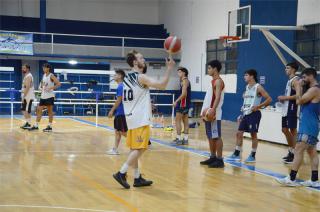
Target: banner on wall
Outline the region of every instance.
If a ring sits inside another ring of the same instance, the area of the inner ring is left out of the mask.
[[[12,33],[8,32],[0,32],[0,53],[7,54],[16,54],[29,55],[33,55],[33,35],[31,34]]]

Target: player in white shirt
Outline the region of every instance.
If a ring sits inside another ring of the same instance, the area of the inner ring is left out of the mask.
[[[39,123],[41,120],[43,110],[46,106],[48,113],[49,119],[49,123],[47,127],[42,131],[47,132],[51,132],[52,130],[53,114],[54,100],[55,96],[54,91],[55,90],[61,86],[61,84],[58,79],[54,76],[52,66],[47,63],[43,65],[43,70],[44,74],[41,82],[40,83],[39,89],[41,90],[41,96],[39,104],[37,110],[37,117],[35,125],[31,128],[28,130],[38,130]]]
[[[139,159],[148,147],[150,136],[151,112],[151,104],[149,88],[165,89],[169,81],[170,74],[176,64],[171,57],[166,61],[167,69],[160,81],[149,77],[145,73],[144,75],[146,66],[145,60],[142,54],[135,51],[133,51],[127,54],[127,62],[132,69],[131,71],[127,72],[124,80],[123,95],[123,100],[124,110],[128,127],[127,138],[126,140],[127,146],[131,149],[127,160],[116,174],[113,175],[114,179],[125,188],[129,190],[130,186],[126,179],[127,172],[130,165],[134,170],[134,187],[150,186],[153,182],[142,178],[138,166]]]
[[[208,68],[208,75],[212,77],[210,85],[208,85],[207,90],[201,111],[201,117],[206,117],[205,110],[211,108],[210,112],[208,112],[208,115],[212,113],[216,116],[215,120],[211,121],[205,121],[204,119],[206,133],[209,144],[210,152],[210,158],[204,161],[199,162],[202,165],[208,165],[209,168],[224,168],[224,163],[222,155],[223,148],[223,144],[221,132],[222,107],[224,100],[224,92],[225,86],[224,82],[220,76],[220,72],[222,68],[220,61],[216,60],[212,60],[207,64]]]
[[[258,145],[258,138],[257,136],[259,128],[261,118],[261,114],[260,109],[261,109],[269,105],[272,101],[272,99],[263,86],[258,83],[258,75],[257,71],[253,69],[250,69],[245,72],[244,78],[247,84],[245,92],[243,96],[243,105],[241,109],[242,115],[238,118],[239,126],[237,134],[236,145],[235,149],[232,155],[226,158],[229,160],[241,161],[241,154],[243,142],[243,138],[244,132],[250,133],[252,142],[252,149],[250,154],[245,161],[247,163],[252,163],[256,162],[256,153]],[[263,97],[265,100],[261,102]]]
[[[34,89],[34,82],[32,74],[30,72],[30,65],[26,64],[25,63],[22,67],[22,72],[24,75],[21,92],[22,107],[21,108],[22,111],[25,119],[25,124],[22,126],[20,127],[23,129],[27,129],[31,128],[31,112],[32,104],[35,98]]]

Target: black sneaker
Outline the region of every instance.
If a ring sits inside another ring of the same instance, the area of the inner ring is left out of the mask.
[[[22,126],[19,128],[24,129],[30,129],[31,127],[31,125],[27,122]]]
[[[172,143],[173,144],[177,144],[179,141],[179,139],[177,138],[173,140]]]
[[[290,151],[288,151],[288,154],[284,157],[281,159],[286,160],[290,155]]]
[[[289,153],[287,158],[283,160],[284,163],[289,164],[293,163],[294,158],[294,154],[290,152]]]
[[[152,181],[144,179],[145,178],[142,178],[141,174],[140,177],[136,179],[134,179],[134,183],[133,186],[135,187],[139,187],[150,186],[154,183]]]
[[[182,145],[188,145],[188,143],[189,145],[188,140],[183,139],[182,141]]]
[[[208,165],[212,163],[216,160],[218,159],[214,156],[215,157],[210,157],[210,158],[204,161],[201,161],[200,164],[203,165]]]
[[[47,126],[44,130],[43,128],[43,132],[52,132],[52,127],[51,126]]]
[[[127,182],[126,178],[126,174],[123,174],[119,172],[115,173],[117,174],[113,174],[114,179],[121,185],[126,189],[130,189],[130,186]]]
[[[177,140],[176,145],[184,145],[184,144],[183,140]]]
[[[223,159],[216,159],[216,160],[212,162],[212,163],[207,166],[210,168],[224,168],[224,164]]]
[[[36,126],[33,126],[27,130],[31,131],[38,130],[40,129]]]

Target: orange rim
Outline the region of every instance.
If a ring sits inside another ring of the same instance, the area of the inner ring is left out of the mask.
[[[219,39],[222,40],[240,40],[240,37],[236,36],[220,36]]]

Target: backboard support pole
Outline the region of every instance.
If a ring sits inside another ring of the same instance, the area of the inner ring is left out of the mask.
[[[270,40],[275,43],[285,51],[296,60],[303,66],[306,68],[312,67],[308,64],[308,63],[304,61],[301,57],[294,52],[281,41],[274,35],[268,30],[261,30],[263,33],[267,38],[267,40],[271,39]],[[276,50],[275,50],[279,57],[282,62],[284,62],[279,55],[280,50],[278,49]],[[284,65],[286,65],[285,63]],[[283,55],[282,56],[283,58]]]
[[[278,47],[274,42],[273,40],[269,38],[266,32],[266,30],[261,30],[261,31],[264,35],[271,46],[274,50],[278,56],[280,60],[281,60],[284,65],[287,65],[288,63],[287,61]]]

